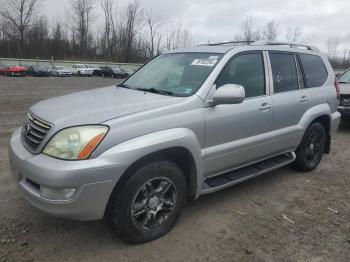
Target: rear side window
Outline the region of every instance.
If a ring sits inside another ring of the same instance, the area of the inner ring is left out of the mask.
[[[324,64],[321,58],[321,57],[313,55],[303,54],[299,54],[300,59],[301,61],[305,76],[306,82],[306,86],[307,88],[318,87],[322,86],[326,81],[328,77],[328,73]]]
[[[274,93],[278,93],[296,90],[300,89],[299,88],[297,70],[295,62],[294,55],[292,54],[274,53],[270,53],[270,58],[272,70],[274,86]]]
[[[238,56],[234,58],[226,65],[221,74],[216,81],[217,89],[226,84],[234,84],[241,85],[245,88],[246,98],[255,97],[265,95],[265,74],[263,57],[261,53],[246,53]]]

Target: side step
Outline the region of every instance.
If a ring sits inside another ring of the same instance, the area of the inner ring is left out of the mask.
[[[201,193],[204,194],[210,193],[219,190],[239,183],[274,170],[291,163],[295,160],[296,156],[294,152],[283,154],[254,164],[249,166],[244,167],[227,173],[210,178],[206,179],[202,187]]]

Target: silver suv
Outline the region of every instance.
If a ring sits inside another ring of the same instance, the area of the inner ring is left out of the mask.
[[[168,232],[174,225],[187,198],[196,199],[201,195],[214,192],[289,164],[301,171],[310,171],[318,165],[324,153],[330,153],[331,136],[337,131],[341,116],[337,111],[337,96],[334,73],[326,57],[314,47],[274,42],[254,42],[250,43],[228,43],[205,45],[172,51],[156,57],[119,85],[62,96],[41,102],[31,107],[25,125],[14,132],[10,142],[10,156],[12,171],[25,198],[38,209],[59,216],[80,220],[94,220],[106,218],[118,235],[128,242],[137,243],[153,240]]]

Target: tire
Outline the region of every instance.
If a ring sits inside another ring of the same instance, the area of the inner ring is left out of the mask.
[[[186,201],[187,196],[186,181],[183,173],[179,167],[172,162],[164,160],[147,163],[139,167],[123,185],[117,194],[113,194],[109,203],[110,210],[106,210],[107,218],[109,223],[120,238],[127,242],[135,244],[147,242],[158,238],[170,231],[175,224]]]
[[[296,159],[292,165],[295,169],[299,171],[306,172],[310,171],[316,168],[321,160],[323,156],[325,150],[326,142],[327,138],[325,129],[323,125],[317,122],[315,122],[307,129],[299,146],[296,152]]]

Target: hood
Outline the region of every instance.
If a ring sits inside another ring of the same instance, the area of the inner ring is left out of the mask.
[[[57,70],[57,72],[64,73],[70,73],[70,71],[65,69],[60,69],[62,70]]]
[[[101,123],[108,120],[139,112],[156,108],[172,104],[183,100],[185,98],[165,96],[133,90],[112,86],[110,87],[102,88],[86,91],[71,94],[49,99],[36,104],[29,110],[36,116],[61,128],[69,126]]]
[[[340,86],[340,94],[343,95],[350,95],[350,82],[349,84],[341,83]]]

